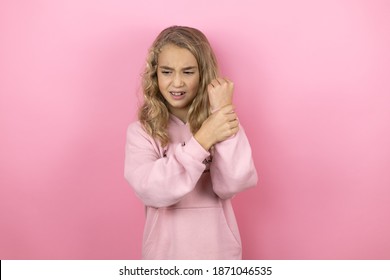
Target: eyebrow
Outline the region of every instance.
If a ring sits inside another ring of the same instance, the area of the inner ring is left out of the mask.
[[[180,70],[194,70],[198,68],[197,66],[187,66],[189,67],[185,67]],[[168,66],[159,66],[159,68],[166,70],[175,70],[175,69]]]

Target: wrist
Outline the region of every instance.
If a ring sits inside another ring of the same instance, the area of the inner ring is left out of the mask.
[[[219,110],[221,108],[217,107],[213,107],[215,108],[211,107],[210,109],[211,113],[212,114]]]
[[[201,128],[199,131],[195,133],[194,137],[197,142],[207,151],[212,147],[214,143],[210,137],[209,134],[205,133],[204,132]]]

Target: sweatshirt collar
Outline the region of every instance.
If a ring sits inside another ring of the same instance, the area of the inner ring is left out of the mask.
[[[170,113],[170,117],[172,121],[179,125],[181,125],[183,126],[187,125],[188,122],[184,123],[186,122],[184,122],[180,119],[174,115]]]

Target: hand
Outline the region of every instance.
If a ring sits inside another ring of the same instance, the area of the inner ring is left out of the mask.
[[[225,78],[219,78],[212,80],[212,82],[207,87],[209,99],[211,110],[211,112],[214,112],[219,109],[227,105],[232,104],[232,100],[234,88],[234,86],[233,82]]]
[[[239,124],[237,116],[234,110],[234,105],[230,104],[223,107],[219,110],[209,116],[203,123],[201,127],[198,131],[194,136],[199,143],[205,150],[209,150],[213,145],[217,143],[225,140],[233,136],[238,132],[239,128]]]

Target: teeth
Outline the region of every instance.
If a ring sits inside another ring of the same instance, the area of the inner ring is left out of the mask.
[[[171,92],[172,95],[176,96],[180,96],[184,94],[184,92]]]

